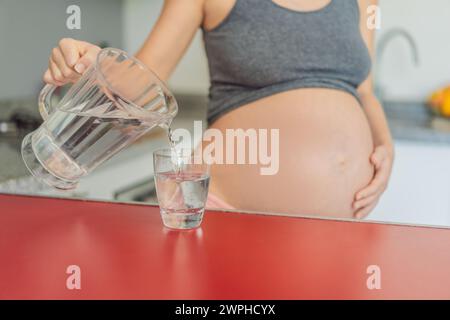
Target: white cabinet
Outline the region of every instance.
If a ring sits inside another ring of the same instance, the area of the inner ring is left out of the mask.
[[[396,157],[390,183],[379,204],[367,219],[371,220],[419,224],[450,226],[450,145],[439,145],[423,144],[411,142],[396,141]]]

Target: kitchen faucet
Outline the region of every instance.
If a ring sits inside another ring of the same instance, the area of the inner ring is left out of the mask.
[[[420,63],[419,56],[418,48],[416,43],[414,39],[410,33],[404,29],[400,28],[393,28],[384,33],[379,40],[378,45],[376,52],[377,60],[377,68],[375,74],[375,93],[379,100],[383,102],[384,96],[384,89],[380,83],[380,72],[382,64],[382,60],[385,49],[392,40],[397,37],[402,37],[406,40],[409,45],[413,60],[415,66],[418,67]]]

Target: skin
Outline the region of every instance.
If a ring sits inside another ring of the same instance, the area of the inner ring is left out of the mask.
[[[232,205],[241,209],[331,216],[364,218],[375,206],[388,184],[394,157],[393,143],[382,107],[373,93],[372,74],[357,88],[361,98],[362,108],[355,99],[345,92],[321,88],[291,90],[258,100],[227,113],[210,126],[223,131],[228,128],[280,128],[280,170],[275,176],[260,176],[259,167],[254,165],[213,165],[212,170],[211,191]],[[188,47],[200,26],[208,30],[214,28],[227,16],[234,4],[234,0],[166,0],[159,19],[136,56],[153,70],[162,80],[167,80]],[[45,82],[60,85],[77,80],[84,71],[94,60],[100,48],[88,43],[72,39],[62,39],[50,55],[49,66],[43,77]],[[274,0],[277,4],[293,10],[314,11],[327,5],[331,0]],[[373,0],[360,0],[361,24],[361,34],[373,58],[374,47],[373,32],[366,27],[367,15],[366,8],[377,2]]]

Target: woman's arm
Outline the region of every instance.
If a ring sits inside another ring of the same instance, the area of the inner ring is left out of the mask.
[[[375,145],[389,145],[393,152],[393,147],[392,140],[384,112],[380,103],[374,94],[373,87],[373,82],[372,71],[367,79],[361,84],[358,90],[364,110],[368,118],[371,127]],[[369,16],[367,13],[367,8],[371,5],[376,5],[378,1],[376,0],[359,0],[360,5],[361,19],[360,27],[362,36],[369,50],[373,61],[375,60],[374,37],[375,31],[368,28],[367,23]]]
[[[147,65],[163,80],[167,80],[170,75],[190,44],[195,34],[201,25],[203,20],[203,2],[206,0],[166,0],[159,18],[157,22],[143,45],[137,53],[136,57]]]
[[[203,2],[207,0],[165,0],[163,9],[158,20],[142,47],[136,55],[139,59],[149,66],[161,79],[166,81],[191,42],[193,37],[203,21]],[[68,38],[60,39],[57,47],[53,48],[49,61],[49,66],[45,73],[43,78],[45,82],[59,86],[69,82],[75,82],[95,60],[100,48],[87,42]]]
[[[387,187],[388,182],[391,172],[394,155],[394,147],[388,124],[382,106],[374,94],[373,87],[372,72],[358,89],[362,105],[370,125],[374,141],[374,151],[370,159],[375,168],[375,174],[373,179],[369,185],[356,194],[353,206],[355,211],[356,218],[363,218],[375,207],[380,197]],[[361,16],[360,28],[362,36],[371,54],[373,62],[375,57],[374,42],[374,30],[370,30],[367,24],[368,19],[370,18],[367,9],[370,5],[376,5],[378,0],[359,0]]]

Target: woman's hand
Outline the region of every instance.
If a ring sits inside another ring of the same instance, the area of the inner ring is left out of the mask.
[[[378,202],[380,197],[387,187],[391,172],[393,163],[393,153],[392,149],[385,145],[378,145],[375,149],[370,158],[371,163],[374,165],[375,171],[374,177],[368,186],[367,186],[356,194],[354,203],[353,204],[354,214],[356,218],[361,219],[367,216],[371,212]]]
[[[43,80],[47,83],[59,86],[63,85],[69,82],[75,82],[95,60],[100,49],[99,47],[89,43],[68,38],[60,39],[58,46],[53,49],[49,61],[48,68],[44,74]]]

